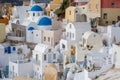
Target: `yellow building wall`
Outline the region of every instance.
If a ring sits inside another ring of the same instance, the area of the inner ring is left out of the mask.
[[[117,21],[117,17],[120,16],[120,9],[118,8],[106,8],[102,9],[102,19],[104,22],[105,24],[105,20],[106,22],[107,20],[110,25],[112,22],[113,21]],[[105,13],[107,13],[107,19],[103,19],[104,12]]]
[[[50,15],[50,11],[55,9],[59,8],[61,4],[63,1],[64,0],[54,0],[50,2],[50,7],[47,8],[47,14]]]
[[[49,3],[51,4],[60,4],[64,1],[62,0],[54,0]]]
[[[71,6],[67,8],[65,12],[65,19],[69,20],[67,21],[70,22],[74,22],[75,20],[75,9],[76,7]]]
[[[5,40],[6,36],[5,25],[6,24],[0,24],[0,43],[1,43]]]
[[[97,14],[101,13],[101,0],[90,0],[87,5],[86,5],[88,10],[86,11],[93,13],[99,13]]]
[[[87,21],[90,21],[91,19],[92,18],[101,17],[101,0],[91,0],[85,5],[83,7],[85,6],[86,9],[81,10],[84,12],[81,12],[87,16]]]
[[[66,9],[65,18],[66,19],[70,22],[74,22],[76,20],[75,17],[76,19],[75,14],[75,8],[79,8],[81,12],[79,13],[81,14],[85,14],[87,17],[88,22],[91,18],[101,17],[101,0],[90,0],[88,3],[82,6],[76,7],[69,7]],[[71,10],[71,14],[69,14],[70,12]]]

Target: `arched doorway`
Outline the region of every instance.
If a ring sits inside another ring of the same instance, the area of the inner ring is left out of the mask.
[[[87,18],[86,14],[82,14],[82,18],[84,22],[87,22]]]

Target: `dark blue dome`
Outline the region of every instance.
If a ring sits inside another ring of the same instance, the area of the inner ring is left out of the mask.
[[[38,23],[39,26],[47,26],[52,25],[52,23],[51,19],[47,17],[44,17],[40,19]]]
[[[28,30],[34,30],[34,28],[33,27],[29,27]]]
[[[36,5],[34,5],[31,9],[31,11],[43,11],[43,10],[40,6]]]

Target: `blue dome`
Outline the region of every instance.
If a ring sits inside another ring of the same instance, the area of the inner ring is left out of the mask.
[[[33,27],[29,27],[28,30],[34,30],[34,28]]]
[[[34,5],[31,9],[31,11],[43,11],[43,10],[40,6],[36,5]]]
[[[51,19],[47,17],[44,17],[40,19],[38,23],[39,26],[47,26],[52,25],[52,23]]]

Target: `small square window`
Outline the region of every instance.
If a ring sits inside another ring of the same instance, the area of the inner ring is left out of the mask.
[[[16,51],[16,47],[13,47],[13,51]]]
[[[116,4],[113,2],[112,1],[111,6],[114,6]]]
[[[51,52],[51,49],[49,49],[48,52]]]
[[[74,11],[77,13],[78,13],[78,11]]]
[[[38,36],[38,34],[35,35]]]
[[[103,19],[107,19],[107,13],[104,13],[103,15]]]

